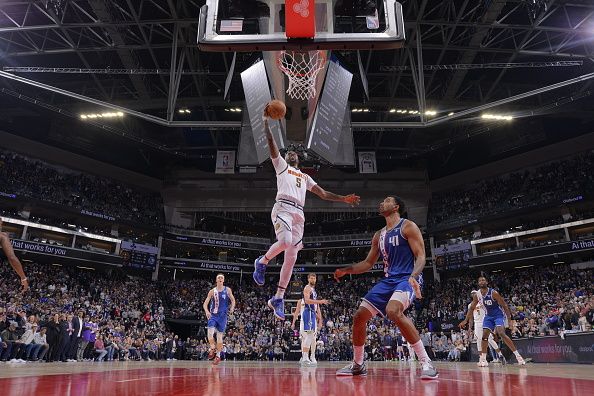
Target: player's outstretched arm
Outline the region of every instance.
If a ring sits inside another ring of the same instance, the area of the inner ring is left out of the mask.
[[[311,191],[319,197],[324,200],[338,202],[343,202],[353,206],[359,205],[360,201],[360,197],[354,194],[350,194],[345,196],[336,194],[325,190],[317,184],[311,188]]]
[[[473,300],[466,314],[465,318],[459,325],[460,328],[464,328],[470,320],[471,317],[474,310],[475,310],[478,303],[478,298],[476,294],[476,292],[473,296]]]
[[[371,247],[365,260],[355,264],[345,267],[337,269],[334,273],[334,277],[337,282],[344,276],[348,274],[358,274],[366,272],[373,267],[373,266],[377,261],[380,255],[378,246],[380,233],[376,232],[372,240]]]
[[[268,124],[268,118],[265,114],[264,118],[264,122],[265,132],[271,157],[271,159],[275,159],[279,157],[280,153],[277,145]],[[266,115],[266,111],[265,109],[265,113]]]
[[[231,289],[228,287],[227,286],[227,291],[231,302],[230,311],[228,312],[232,313],[234,312],[236,304],[236,300]]]
[[[19,275],[24,292],[29,288],[28,281],[24,271],[21,263],[14,253],[14,250],[9,237],[7,233],[0,232],[0,244],[10,264],[16,273]],[[2,223],[0,220],[0,228]]]
[[[210,290],[203,304],[203,308],[206,315],[207,319],[210,319],[211,315],[210,311],[208,306],[213,295],[213,291],[211,290]]]
[[[319,304],[317,305],[324,304],[329,304],[329,300],[325,299],[316,300],[318,299],[312,299],[311,296],[312,290],[311,292],[311,288],[309,285],[304,288],[304,300],[305,304]]]

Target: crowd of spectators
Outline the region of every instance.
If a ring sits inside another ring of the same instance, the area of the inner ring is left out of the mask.
[[[512,329],[512,335],[517,338],[551,335],[561,335],[566,332],[591,331],[594,323],[594,270],[571,269],[570,265],[553,265],[542,267],[535,267],[507,272],[497,272],[490,276],[490,284],[500,291],[510,307],[516,324]],[[425,289],[426,299],[420,313],[429,330],[438,329],[442,323],[455,324],[463,319],[471,299],[471,291],[477,289],[477,277],[472,275],[448,278],[440,283],[432,283]]]
[[[206,319],[202,306],[205,297],[215,280],[203,277],[197,279],[156,281],[115,271],[81,271],[74,268],[27,263],[26,268],[32,287],[27,293],[20,293],[9,265],[0,266],[0,360],[13,362],[42,360],[47,361],[187,359],[205,359],[208,352],[205,327]],[[508,301],[516,322],[511,330],[513,337],[530,337],[591,330],[594,319],[594,304],[593,270],[574,270],[564,265],[494,273],[490,280]],[[265,288],[256,288],[247,280],[230,274],[225,283],[233,289],[237,302],[236,310],[229,320],[223,358],[239,360],[284,360],[293,351],[299,350],[298,334],[289,321],[276,321],[264,304],[274,291],[275,283],[270,280]],[[463,318],[471,298],[470,291],[476,288],[476,275],[452,276],[439,282],[428,281],[424,290],[425,298],[416,302],[407,313],[421,331],[422,340],[431,356],[437,359],[459,360],[468,358],[470,340],[467,332],[460,332],[455,327]],[[320,330],[317,352],[319,360],[349,360],[352,356],[350,334],[352,318],[362,296],[377,282],[379,274],[367,274],[337,283],[329,276],[319,275],[317,289],[320,296],[331,300],[331,304],[323,307],[323,325]],[[369,360],[407,359],[412,357],[397,329],[383,318],[377,317],[369,323],[366,355]],[[199,329],[189,338],[178,338],[165,323],[166,316],[170,319],[194,319]],[[300,297],[301,287],[296,287],[286,293],[288,299]],[[291,312],[292,304],[287,303],[286,311]]]
[[[157,227],[162,224],[162,203],[159,194],[128,186],[114,180],[102,177],[90,175],[52,166],[43,162],[5,151],[0,151],[0,180],[2,184],[2,193],[11,195],[22,196],[63,206],[71,207],[93,213],[100,216],[108,216],[117,219],[141,223]]]
[[[111,359],[149,359],[171,357],[175,337],[166,330],[164,310],[158,288],[147,279],[131,278],[121,273],[82,271],[73,268],[27,263],[26,268],[31,287],[26,293],[20,293],[10,266],[3,263],[0,270],[0,361],[22,362],[26,360],[63,361],[73,361]]]
[[[444,226],[453,226],[466,224],[470,221],[475,221],[488,216],[504,213],[519,209],[555,204],[561,205],[564,200],[575,199],[594,191],[594,176],[591,171],[594,167],[594,150],[573,157],[553,162],[531,169],[516,172],[484,180],[453,190],[432,193],[428,221],[428,228],[434,230]]]

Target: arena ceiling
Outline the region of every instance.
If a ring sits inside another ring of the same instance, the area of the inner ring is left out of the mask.
[[[197,18],[204,1],[146,0],[5,0],[0,2],[0,65],[4,72],[182,124],[168,127],[133,117],[82,122],[80,114],[106,111],[97,106],[56,92],[0,77],[0,118],[3,130],[144,173],[162,177],[170,167],[192,166],[211,171],[216,149],[236,149],[239,142],[238,124],[242,113],[229,110],[243,107],[243,94],[238,73],[258,59],[259,53],[238,53],[229,101],[222,97],[233,54],[200,52],[196,45]],[[419,127],[421,122],[532,91],[594,72],[594,3],[590,0],[403,0],[408,43],[403,50],[360,52],[369,87],[369,101],[365,98],[355,52],[338,52],[343,64],[356,75],[350,96],[351,107],[370,110],[352,113],[356,149],[377,151],[380,171],[403,166],[424,166],[435,177],[594,130],[593,79],[585,80],[488,109],[491,114],[514,114],[513,122],[485,121],[479,112],[428,127]],[[436,110],[435,117],[389,110]],[[188,121],[197,122],[195,127],[182,126]]]

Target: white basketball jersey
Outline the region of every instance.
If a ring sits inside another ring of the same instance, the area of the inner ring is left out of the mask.
[[[277,159],[271,159],[277,175],[277,194],[276,199],[288,199],[299,205],[303,206],[305,202],[306,192],[314,187],[317,183],[308,175],[302,172],[298,169],[288,165],[284,158],[279,155]]]

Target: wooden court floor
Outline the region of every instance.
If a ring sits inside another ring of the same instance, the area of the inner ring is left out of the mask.
[[[368,377],[337,378],[334,372],[345,364],[322,362],[315,368],[300,368],[297,362],[224,362],[214,367],[208,362],[160,361],[156,362],[121,362],[0,364],[0,391],[3,396],[56,395],[65,396],[96,395],[239,395],[243,396],[260,395],[344,396],[417,395],[429,396],[448,395],[496,396],[507,395],[563,396],[567,395],[584,396],[594,394],[594,365],[554,364],[532,364],[522,367],[516,365],[479,367],[474,363],[436,363],[440,374],[439,380],[421,381],[418,377],[420,368],[415,363],[395,362],[370,362]]]

